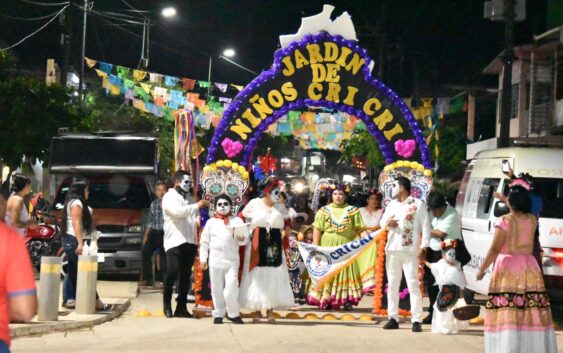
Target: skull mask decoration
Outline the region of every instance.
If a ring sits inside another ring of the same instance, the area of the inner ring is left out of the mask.
[[[270,197],[274,203],[278,203],[280,199],[280,191],[279,187],[275,187],[271,190],[270,195]]]
[[[226,216],[230,214],[231,212],[231,201],[226,199],[227,198],[219,197],[218,198],[215,203],[215,208],[216,212],[222,216]]]
[[[400,186],[398,181],[394,181],[393,186],[391,192],[391,197],[395,199],[399,195],[400,191]]]
[[[180,185],[179,185],[181,189],[184,193],[188,193],[192,187],[192,180],[191,176],[185,174],[180,182]]]
[[[444,253],[444,257],[447,263],[454,263],[456,260],[456,252],[454,248],[448,248]]]

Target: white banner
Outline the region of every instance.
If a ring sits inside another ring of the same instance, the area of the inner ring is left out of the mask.
[[[371,246],[375,245],[375,241],[384,230],[379,228],[379,230],[340,246],[330,247],[322,247],[301,242],[298,242],[298,247],[307,270],[314,286],[318,287],[330,280],[343,269],[355,260],[360,254]]]

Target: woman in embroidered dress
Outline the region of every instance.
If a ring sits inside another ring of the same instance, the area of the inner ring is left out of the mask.
[[[289,217],[284,206],[279,204],[280,190],[280,179],[268,177],[261,183],[262,197],[251,199],[242,212],[247,222],[252,224],[253,232],[251,244],[247,245],[245,252],[243,272],[239,297],[241,307],[257,312],[252,322],[260,321],[261,311],[266,310],[267,320],[271,323],[275,322],[272,309],[288,309],[294,305],[293,293],[290,284],[284,251],[284,242],[287,249],[288,240],[283,238],[283,234],[291,234],[290,221]]]
[[[368,231],[377,231],[380,227],[380,221],[383,213],[381,208],[382,194],[378,190],[374,189],[370,189],[368,193],[367,203],[366,206],[359,209],[364,223]]]
[[[374,277],[375,255],[376,247],[373,246],[353,263],[340,272],[330,281],[320,287],[311,287],[308,296],[307,300],[310,305],[315,305],[323,309],[339,309],[343,306],[345,310],[351,310],[353,305],[357,306],[363,294],[372,289],[375,284]],[[365,228],[359,209],[346,203],[346,192],[350,189],[347,185],[339,184],[329,187],[332,199],[332,203],[321,208],[315,216],[313,236],[313,244],[328,247],[343,245],[356,239]]]
[[[533,255],[534,232],[537,226],[537,218],[530,213],[531,200],[529,191],[520,185],[511,187],[507,202],[510,213],[498,219],[495,228],[493,242],[477,275],[477,280],[481,280],[489,266],[494,262],[489,289],[489,299],[486,305],[485,322],[485,352],[490,353],[525,353],[529,352],[540,353],[556,353],[557,347],[549,302],[544,283],[542,273]]]

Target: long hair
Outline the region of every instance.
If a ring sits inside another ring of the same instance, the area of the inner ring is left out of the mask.
[[[12,185],[10,191],[10,193],[17,193],[23,190],[26,186],[31,184],[31,179],[23,174],[18,173],[14,175],[13,176]]]
[[[61,230],[66,234],[68,227],[68,206],[72,201],[77,199],[81,201],[82,205],[82,221],[83,229],[88,232],[93,231],[93,222],[91,213],[90,213],[87,200],[85,198],[85,191],[89,185],[87,180],[83,179],[75,179],[70,186],[68,191],[66,197],[61,225]],[[72,224],[69,225],[72,227]]]

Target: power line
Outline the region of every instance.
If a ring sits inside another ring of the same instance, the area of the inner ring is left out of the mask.
[[[0,51],[3,51],[11,49],[19,45],[42,30],[46,27],[60,15],[68,6],[69,5],[66,5],[59,11],[46,23],[38,29],[32,33],[28,35],[16,43],[8,47],[4,48],[0,48]]]
[[[34,1],[28,0],[19,0],[25,3],[27,3],[42,6],[54,6],[69,5],[69,2],[55,3],[46,3]]]
[[[10,19],[26,21],[31,21],[40,20],[44,19],[49,18],[54,15],[57,14],[58,11],[47,15],[38,17],[30,18],[25,18],[21,17],[13,16],[2,14],[0,14],[0,16],[5,17]]]

